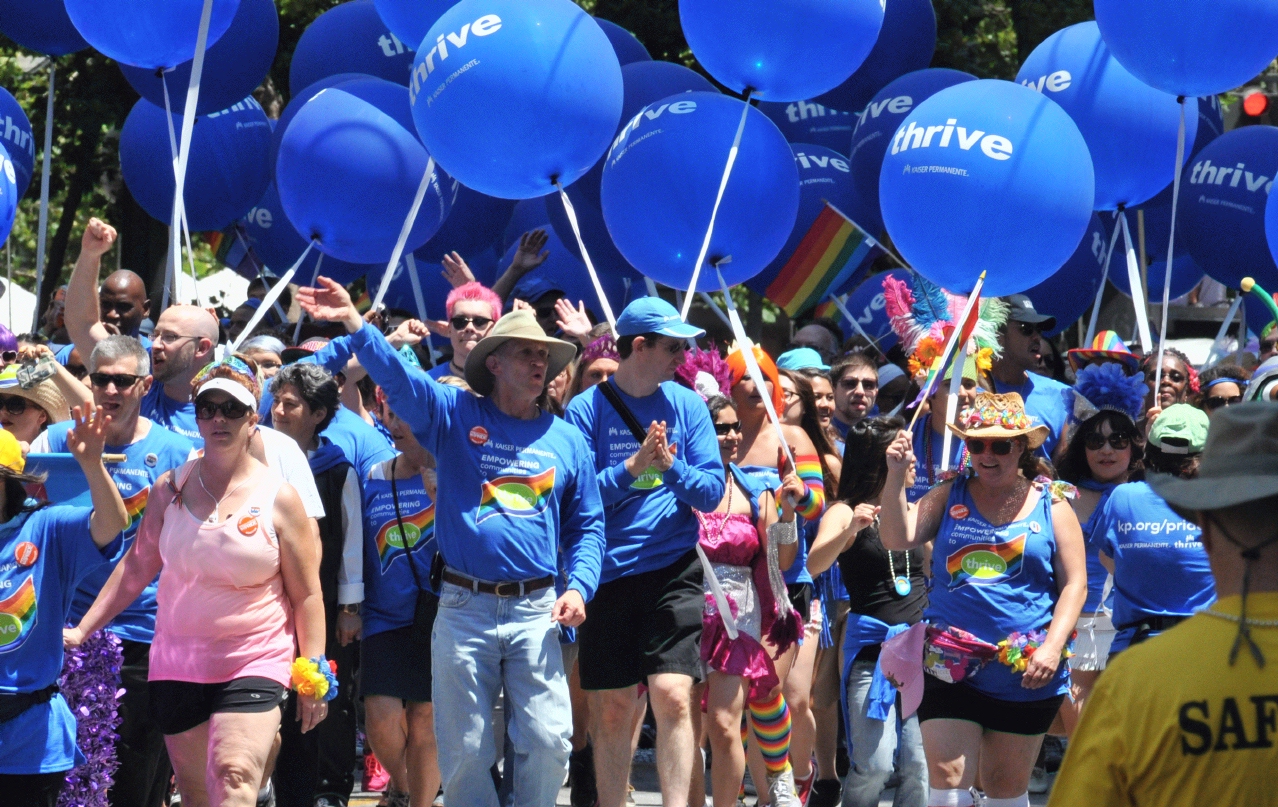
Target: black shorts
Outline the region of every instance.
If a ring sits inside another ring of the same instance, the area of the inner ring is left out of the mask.
[[[663,569],[626,576],[601,585],[587,607],[587,618],[578,630],[579,654],[578,663],[582,688],[586,690],[619,689],[646,682],[649,675],[664,673],[685,674],[698,681],[701,677],[700,642],[704,597],[702,587],[702,567],[694,549]]]
[[[947,683],[925,673],[923,698],[917,713],[920,722],[935,719],[947,719],[962,720],[978,724],[985,730],[1029,736],[1046,734],[1065,698],[1063,694],[1032,701],[1013,701],[994,698],[965,683]]]
[[[428,636],[423,640],[417,639],[412,625],[367,636],[361,641],[360,691],[364,696],[375,695],[391,697],[404,701],[427,703],[432,701],[431,643]]]
[[[227,682],[208,684],[171,680],[153,680],[148,683],[149,711],[151,719],[165,735],[180,734],[208,721],[213,713],[263,713],[282,706],[287,698],[288,690],[276,681],[262,677],[244,677]]]
[[[811,607],[814,597],[814,585],[810,583],[787,583],[787,590],[792,607],[798,612],[801,625],[806,625],[810,620]]]

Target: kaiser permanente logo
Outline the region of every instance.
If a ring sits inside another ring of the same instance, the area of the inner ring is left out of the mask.
[[[460,50],[464,48],[472,36],[477,37],[486,37],[500,30],[502,25],[500,17],[492,13],[480,17],[473,22],[463,25],[459,31],[439,35],[436,44],[427,51],[422,62],[416,65],[411,75],[410,94],[410,105],[415,103],[423,81],[450,57],[450,47]]]
[[[925,148],[949,148],[956,147],[964,151],[969,151],[979,144],[980,150],[988,158],[999,161],[1009,160],[1014,148],[1010,140],[1000,135],[990,134],[978,129],[970,131],[965,127],[957,125],[957,119],[949,118],[944,125],[920,126],[913,121],[898,129],[892,141],[891,151],[894,155],[907,150]],[[920,166],[916,166],[913,173],[921,173]]]

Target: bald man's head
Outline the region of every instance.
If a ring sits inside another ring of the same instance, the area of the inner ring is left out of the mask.
[[[102,321],[107,328],[115,333],[126,335],[135,335],[147,312],[147,297],[145,284],[140,276],[130,270],[120,270],[109,274],[100,287],[99,298]]]
[[[219,338],[219,327],[215,318],[206,310],[190,305],[174,305],[162,312],[156,323],[152,336],[152,374],[157,382],[164,384],[174,381],[189,381],[198,371],[212,360],[213,352]]]

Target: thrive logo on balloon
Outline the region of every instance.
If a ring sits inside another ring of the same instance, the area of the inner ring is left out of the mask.
[[[1260,174],[1256,174],[1246,169],[1246,163],[1240,162],[1233,167],[1213,166],[1210,159],[1198,161],[1193,165],[1189,180],[1189,184],[1226,185],[1231,188],[1240,188],[1240,181],[1245,181],[1245,189],[1250,192],[1263,192],[1267,194],[1272,190],[1273,178]]]
[[[956,118],[949,118],[944,125],[936,125],[920,126],[911,120],[906,127],[898,129],[893,139],[891,151],[894,155],[906,150],[922,148],[932,148],[934,140],[938,148],[949,148],[953,145],[964,151],[969,151],[979,143],[981,152],[991,159],[1002,161],[1010,159],[1014,147],[1009,139],[1000,135],[990,134],[978,129],[969,132],[965,127],[959,126]]]
[[[667,111],[671,114],[688,114],[696,111],[697,105],[695,101],[678,101],[673,103],[665,103],[644,109],[638,114],[619,132],[610,149],[608,157],[609,161],[613,161],[613,154],[623,142],[646,121],[656,121]],[[659,129],[646,133],[645,137],[650,135],[660,133]],[[616,154],[617,160],[625,153],[625,148]]]
[[[487,14],[480,17],[473,22],[463,25],[458,32],[449,32],[438,36],[436,43],[416,66],[413,71],[410,86],[410,104],[415,104],[423,81],[449,58],[449,45],[459,50],[465,47],[471,35],[478,37],[489,36],[502,28],[501,18],[494,14]],[[454,77],[450,76],[448,80],[439,85],[427,99],[428,105],[446,89]],[[459,74],[470,67],[472,63],[466,63],[458,70]],[[438,55],[439,65],[434,61]]]

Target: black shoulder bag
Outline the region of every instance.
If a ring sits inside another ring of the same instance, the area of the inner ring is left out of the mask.
[[[392,459],[390,478],[396,521],[405,551],[405,557],[411,571],[417,591],[412,629],[412,637],[416,641],[429,643],[438,606],[438,597],[429,589],[422,586],[411,548],[407,544],[407,537],[402,520],[397,488],[396,469],[398,457]]]
[[[622,419],[640,445],[642,445],[647,436],[647,430],[642,426],[637,418],[621,398],[611,380],[607,380],[598,385],[601,393]]]

